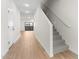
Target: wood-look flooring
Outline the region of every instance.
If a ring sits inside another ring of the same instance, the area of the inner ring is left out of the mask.
[[[13,45],[8,52],[4,57],[3,59],[75,59],[71,52],[68,50],[69,51],[65,51],[61,53],[54,55],[54,57],[50,58],[48,55],[40,45],[37,40],[36,41],[35,35],[33,31],[25,31],[27,32],[22,32],[21,36],[18,41],[14,44]]]

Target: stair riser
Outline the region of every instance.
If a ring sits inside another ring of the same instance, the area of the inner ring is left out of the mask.
[[[62,48],[64,49],[54,50],[53,53],[55,54],[68,50],[68,48]]]
[[[64,45],[65,41],[63,40],[58,41],[60,40],[56,41],[58,42],[54,41],[53,42],[53,46],[56,46],[61,44],[62,42]]]
[[[53,29],[54,27],[53,32],[53,50],[54,54],[61,52],[62,52],[67,49],[68,49],[68,47],[65,43],[65,40],[62,40],[62,38],[59,34],[55,28],[54,26]]]
[[[61,40],[63,38],[59,37],[53,37],[54,40]]]

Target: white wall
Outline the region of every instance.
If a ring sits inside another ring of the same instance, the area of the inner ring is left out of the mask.
[[[18,9],[12,0],[8,0],[8,8],[12,10],[8,13],[8,22],[11,21],[13,22],[13,25],[15,30],[13,32],[13,40],[15,43],[16,39],[20,33],[20,13]]]
[[[1,14],[3,15],[1,17],[3,18],[1,19],[2,21],[1,24],[2,24],[2,31],[1,32],[2,32],[2,56],[4,56],[8,50],[9,48],[11,46],[8,44],[8,42],[11,42],[12,45],[17,39],[20,34],[20,14],[17,8],[16,7],[12,0],[2,0],[2,8],[1,9],[2,9],[2,13]],[[8,24],[9,21],[12,21],[15,29],[13,32],[12,40],[10,41],[11,38],[10,38],[9,32],[11,32],[11,31],[9,31]],[[8,8],[11,9],[10,12],[8,13]],[[13,41],[12,43],[11,41]]]
[[[8,45],[7,41],[8,37],[7,35],[8,29],[7,25],[8,27],[8,20],[7,22],[8,18],[6,17],[8,17],[7,13],[8,15],[7,10],[6,2],[8,2],[6,0],[2,0],[1,3],[1,54],[2,56],[6,53]]]
[[[54,20],[53,23],[55,23],[55,25],[60,34],[61,34],[64,40],[66,40],[66,42],[68,44],[71,51],[73,51],[74,53],[78,54],[78,23],[77,23],[78,22],[78,15],[77,14],[78,13],[78,9],[77,9],[78,7],[77,7],[78,1],[77,0],[51,0],[47,2],[46,5],[58,17],[57,19],[55,16],[52,15],[52,20]],[[67,26],[63,25],[66,24]],[[61,21],[58,20],[60,19]],[[60,18],[58,19],[58,18]],[[63,21],[61,22],[61,21]],[[62,23],[62,22],[64,22]],[[63,24],[63,23],[65,23]],[[70,26],[68,27],[68,26]],[[69,28],[70,27],[70,28]]]
[[[35,22],[34,20],[35,23],[34,26],[35,24],[34,28],[35,34],[38,40],[46,51],[51,58],[53,55],[53,33],[52,35],[53,31],[52,33],[53,29],[53,26],[49,20],[44,13],[41,8],[38,8],[38,9],[35,15],[35,20],[34,18]]]

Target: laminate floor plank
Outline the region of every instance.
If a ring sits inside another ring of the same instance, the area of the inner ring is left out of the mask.
[[[35,37],[35,35],[33,31],[25,31],[27,32],[23,32],[22,31],[21,36],[16,43],[14,43],[8,52],[4,57],[3,59],[74,59],[74,58],[69,50],[67,51],[62,52],[58,54],[54,55],[54,57],[50,58],[49,57],[47,53],[45,51],[41,46]]]

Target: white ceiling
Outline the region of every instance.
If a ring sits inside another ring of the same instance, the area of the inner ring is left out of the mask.
[[[36,11],[36,10],[40,5],[42,1],[43,0],[14,0],[14,2],[20,11],[21,12],[26,14],[27,15],[33,15]]]

